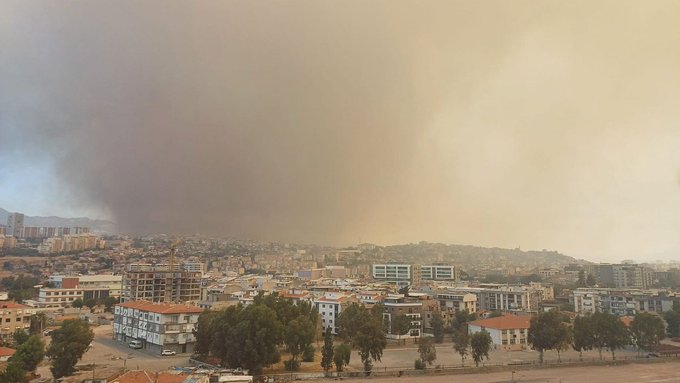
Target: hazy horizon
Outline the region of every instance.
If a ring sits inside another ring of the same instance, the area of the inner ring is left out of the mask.
[[[549,250],[594,261],[678,259],[680,249],[680,2],[588,1],[559,2],[527,1],[454,1],[290,2],[210,1],[195,3],[162,3],[157,0],[106,2],[76,1],[51,3],[10,0],[0,3],[0,201],[0,206],[32,215],[86,216],[114,220],[123,232],[195,233],[302,243],[336,244],[432,242]]]

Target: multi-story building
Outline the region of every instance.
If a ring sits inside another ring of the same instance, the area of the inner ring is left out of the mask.
[[[24,214],[17,212],[9,214],[7,222],[7,235],[10,236],[19,237],[23,231],[24,223]]]
[[[477,295],[470,293],[450,291],[452,292],[445,291],[447,292],[441,292],[436,294],[436,298],[439,302],[440,309],[442,312],[453,313],[460,311],[465,311],[469,313],[475,313],[477,310]]]
[[[448,292],[456,294],[472,294],[476,295],[476,311],[532,312],[536,312],[540,310],[544,291],[530,286],[517,285],[483,284],[478,287],[459,287],[448,290]]]
[[[10,341],[15,331],[20,330],[28,330],[30,327],[30,318],[35,312],[31,307],[13,302],[0,302],[0,340],[5,341]]]
[[[637,314],[639,312],[651,312],[661,314],[665,312],[670,311],[675,303],[680,303],[680,296],[665,291],[653,290],[627,289],[597,288],[578,288],[572,292],[575,311],[580,314],[591,314],[597,312],[603,312],[620,316],[629,316]]]
[[[64,307],[70,306],[75,300],[79,299],[84,302],[93,299],[98,301],[108,297],[120,299],[122,290],[122,276],[118,275],[99,275],[69,276],[56,275],[49,277],[48,282],[52,287],[44,287],[40,288],[37,301],[26,301],[35,307],[45,307],[49,308]]]
[[[417,298],[406,297],[401,294],[393,294],[386,297],[383,303],[384,309],[383,318],[386,323],[390,323],[395,316],[402,315],[408,316],[411,321],[410,331],[405,336],[407,338],[417,338],[421,336],[423,325],[422,321],[423,307],[423,302]],[[392,338],[396,338],[405,339],[403,335],[393,334],[391,331],[391,325],[389,325],[390,331],[387,335]]]
[[[412,284],[412,265],[408,264],[374,264],[372,268],[372,275],[374,279],[381,280],[388,282],[397,284],[399,286],[406,286]]]
[[[639,265],[631,264],[596,264],[594,265],[585,265],[584,270],[588,273],[594,275],[597,283],[600,287],[623,288],[632,288],[643,289],[651,287],[653,283],[654,275],[653,270],[647,268]]]
[[[187,271],[182,264],[174,264],[171,272],[167,264],[154,265],[150,264],[129,264],[123,278],[123,289],[121,301],[131,301],[142,300],[154,302],[196,302],[201,300],[201,293],[202,271]]]
[[[196,306],[180,304],[156,303],[145,301],[130,301],[114,306],[113,338],[118,341],[128,343],[133,340],[141,341],[141,348],[158,352],[165,349],[175,351],[179,353],[192,353],[195,347],[196,339],[193,331],[203,310]]]
[[[339,315],[348,304],[357,301],[352,296],[340,293],[326,293],[325,295],[314,300],[314,306],[316,307],[321,319],[321,324],[323,329],[330,328],[333,334],[338,334],[337,321]]]
[[[449,265],[427,265],[393,264],[389,263],[387,264],[374,264],[372,267],[372,275],[374,279],[396,284],[398,286],[417,285],[422,281],[426,280],[443,281],[453,281],[458,280],[457,267]]]
[[[454,281],[459,279],[457,273],[457,267],[450,265],[422,265],[421,268],[421,276],[422,280],[449,281]]]

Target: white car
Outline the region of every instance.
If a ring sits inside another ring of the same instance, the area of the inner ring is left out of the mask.
[[[176,352],[172,350],[163,349],[161,353],[162,356],[171,356],[176,355]]]

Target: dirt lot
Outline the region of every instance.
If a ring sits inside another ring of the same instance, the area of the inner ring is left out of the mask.
[[[516,371],[513,375],[511,371],[502,372],[459,375],[448,375],[407,377],[371,378],[347,379],[352,382],[367,382],[376,383],[393,381],[397,380],[401,383],[511,383],[514,375],[514,383],[529,382],[552,383],[643,383],[680,382],[680,360],[675,359],[657,363],[636,363],[614,366],[596,366],[574,367],[552,368]]]

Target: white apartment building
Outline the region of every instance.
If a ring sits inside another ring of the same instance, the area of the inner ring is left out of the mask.
[[[458,279],[457,274],[456,275],[457,270],[455,266],[449,265],[422,265],[421,268],[421,279],[424,280],[447,281],[454,281]]]
[[[372,268],[372,274],[373,278],[397,283],[402,282],[410,283],[412,280],[412,265],[408,264],[374,264]]]
[[[114,311],[113,338],[121,342],[128,343],[133,340],[141,341],[143,349],[151,350],[159,353],[165,349],[171,350],[181,353],[193,353],[196,341],[193,331],[203,310],[196,306],[180,304],[156,303],[145,301],[128,301],[115,306]]]
[[[351,300],[351,296],[338,293],[328,293],[324,296],[314,300],[314,304],[318,312],[321,319],[321,324],[323,329],[330,328],[332,333],[337,335],[337,320],[344,307],[349,304]]]
[[[70,276],[56,275],[50,276],[47,281],[55,287],[44,287],[40,288],[37,301],[33,300],[25,302],[31,306],[43,308],[57,308],[70,306],[75,300],[79,299],[85,301],[92,299],[99,300],[109,297],[120,299],[122,288],[122,276],[118,275],[103,274],[105,275],[98,275]]]
[[[601,294],[606,293],[607,289],[584,289],[580,288],[573,291],[573,296],[575,312],[582,314],[592,314],[596,312],[600,311],[601,301]]]

